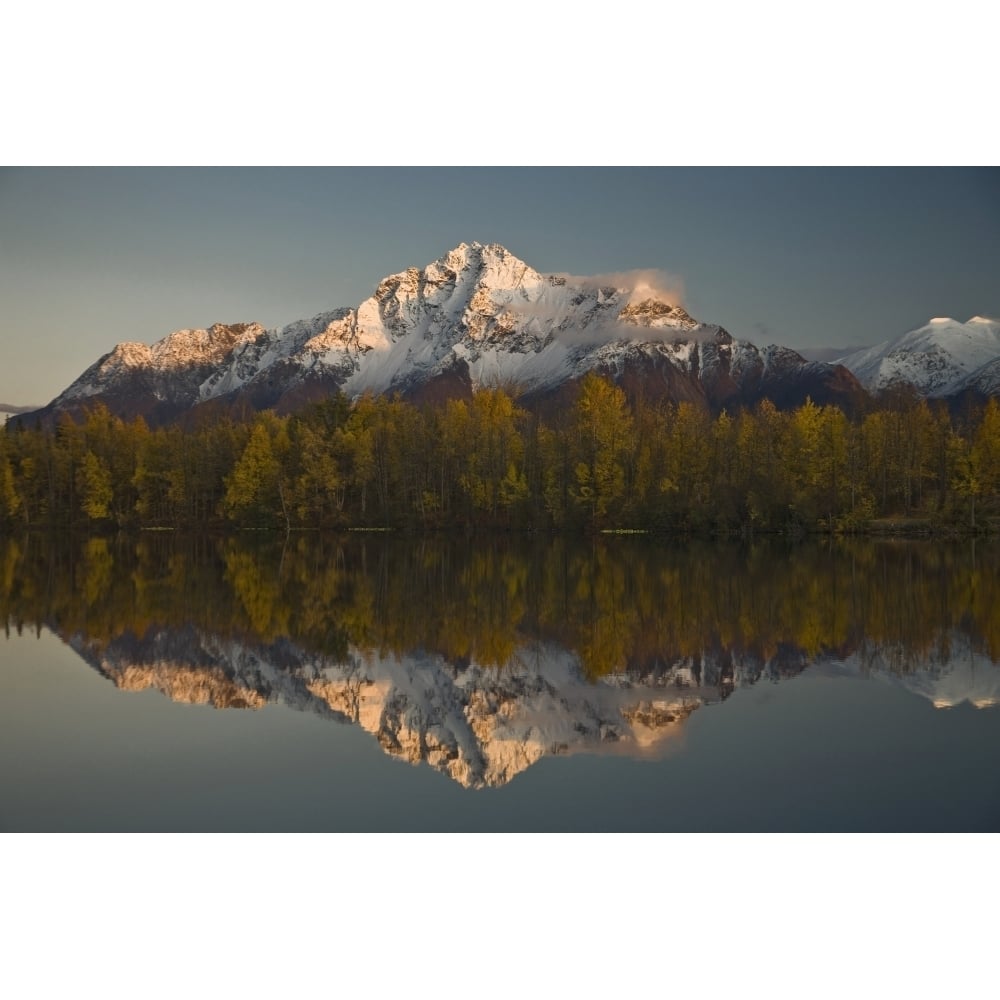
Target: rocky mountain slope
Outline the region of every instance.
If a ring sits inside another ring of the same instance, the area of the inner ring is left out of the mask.
[[[256,324],[217,324],[206,330],[179,330],[151,346],[125,342],[100,359],[37,415],[43,418],[100,401],[121,416],[143,415],[151,424],[163,423],[205,407],[275,408],[284,413],[339,389],[354,399],[365,392],[396,393],[413,400],[466,397],[481,386],[515,386],[526,402],[554,396],[592,370],[611,377],[629,391],[654,399],[687,400],[714,410],[752,404],[767,395],[779,406],[799,405],[808,396],[818,403],[838,402],[850,407],[865,394],[846,367],[807,361],[791,349],[773,346],[761,350],[749,342],[737,340],[719,326],[697,321],[668,296],[640,283],[541,274],[499,245],[463,244],[423,268],[411,268],[382,280],[371,297],[356,307],[339,309],[271,331]]]

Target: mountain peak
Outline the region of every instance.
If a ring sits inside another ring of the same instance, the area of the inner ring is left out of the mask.
[[[152,358],[152,349],[144,343],[127,341],[118,343],[106,357],[101,367],[102,370],[109,371],[132,368],[141,368],[147,366]]]
[[[458,255],[463,255],[469,257],[481,257],[485,256],[504,257],[511,257],[515,256],[505,247],[498,243],[485,244],[475,241],[469,243],[463,242],[443,256],[447,257]]]
[[[623,307],[619,313],[620,319],[640,325],[659,325],[657,321],[671,321],[670,325],[691,323],[695,322],[689,314],[681,307],[670,303],[660,298],[647,298],[640,301],[630,302]]]
[[[541,276],[526,263],[498,243],[484,244],[474,242],[461,244],[424,269],[424,273],[443,267],[461,275],[467,272],[475,272],[477,281],[486,287],[501,289],[512,289],[522,285],[526,278],[533,283],[541,280]]]

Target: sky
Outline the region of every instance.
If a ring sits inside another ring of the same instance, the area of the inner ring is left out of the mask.
[[[1,402],[43,405],[120,340],[153,342],[176,329],[252,320],[271,328],[365,299],[385,275],[427,264],[463,241],[499,242],[539,271],[579,275],[656,268],[681,279],[689,312],[700,320],[721,324],[738,338],[799,348],[874,344],[941,316],[1000,315],[1000,169],[503,167],[437,168],[17,168],[0,171]]]

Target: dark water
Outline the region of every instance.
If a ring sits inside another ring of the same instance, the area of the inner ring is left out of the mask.
[[[996,830],[1000,822],[1000,552],[994,543],[672,544],[641,538],[444,541],[365,536],[278,539],[190,538],[164,533],[133,538],[61,540],[36,537],[0,542],[0,617],[7,622],[7,640],[0,640],[0,830],[456,830],[603,831]]]

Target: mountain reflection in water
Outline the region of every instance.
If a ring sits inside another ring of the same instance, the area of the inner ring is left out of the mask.
[[[698,542],[671,544],[634,538],[469,540],[302,536],[253,544],[242,538],[186,537],[165,533],[134,538],[67,540],[38,537],[0,542],[0,611],[10,628],[50,628],[121,690],[157,689],[178,702],[255,710],[273,702],[364,727],[389,754],[433,767],[468,788],[502,785],[546,755],[580,752],[659,756],[674,744],[689,713],[744,686],[794,677],[806,668],[832,674],[866,674],[909,689],[942,707],[967,701],[980,708],[1000,703],[1000,601],[995,546],[884,542],[717,544]]]

